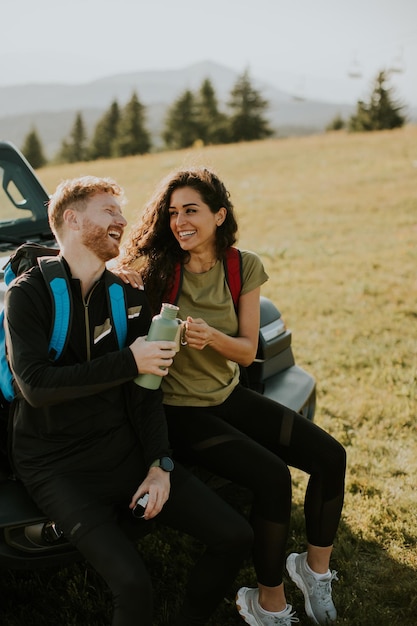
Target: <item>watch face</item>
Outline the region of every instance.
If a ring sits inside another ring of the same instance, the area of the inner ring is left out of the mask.
[[[160,466],[164,471],[171,472],[174,468],[174,463],[170,457],[162,457],[160,460]]]

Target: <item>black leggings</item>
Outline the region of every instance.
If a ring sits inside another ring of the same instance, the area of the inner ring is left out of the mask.
[[[176,454],[189,462],[202,466],[218,475],[250,489],[254,494],[251,522],[254,532],[254,564],[259,582],[267,586],[278,586],[282,581],[291,511],[291,478],[288,466],[299,468],[310,475],[304,503],[307,539],[310,544],[322,547],[332,546],[343,506],[346,457],[344,448],[326,432],[306,418],[255,392],[238,385],[226,401],[219,406],[205,407],[165,406],[171,442]]]
[[[144,528],[149,529],[154,522],[134,519],[128,505],[141,480],[138,476],[138,467],[133,458],[127,458],[119,468],[105,476],[102,471],[98,476],[53,476],[41,485],[29,487],[34,499],[49,517],[57,522],[67,537],[102,576],[112,591],[114,608],[112,626],[152,626],[153,602],[151,580],[133,538],[144,534]],[[191,535],[203,543],[206,549],[191,571],[184,601],[177,623],[183,626],[204,625],[229,589],[245,557],[249,554],[253,537],[252,530],[246,520],[229,506],[210,489],[177,464],[171,475],[171,488],[170,497],[157,518],[159,522]]]

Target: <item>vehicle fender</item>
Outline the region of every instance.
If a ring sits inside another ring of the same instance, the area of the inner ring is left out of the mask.
[[[297,412],[301,411],[311,399],[314,409],[315,403],[315,379],[299,366],[295,365],[283,371],[266,379],[264,383],[263,395]]]
[[[45,515],[41,513],[29,496],[23,484],[18,481],[8,479],[0,484],[0,529],[11,525],[15,526],[21,524],[27,525],[33,523],[45,521]]]

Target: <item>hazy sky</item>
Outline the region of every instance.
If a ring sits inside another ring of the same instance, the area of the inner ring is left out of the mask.
[[[248,68],[252,76],[263,79],[284,90],[303,97],[350,103],[369,95],[374,80],[379,70],[400,66],[405,71],[391,73],[391,83],[397,96],[408,104],[417,106],[417,0],[208,0],[204,2],[197,0],[0,0],[0,86],[33,82],[81,83],[109,75],[145,70],[178,69],[199,61],[212,60],[240,72]],[[353,68],[362,72],[362,78],[349,78],[348,73]]]

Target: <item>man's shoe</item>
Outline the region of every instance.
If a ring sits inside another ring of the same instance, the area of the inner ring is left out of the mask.
[[[333,580],[338,580],[336,571],[333,570],[325,580],[318,580],[306,569],[307,557],[307,552],[301,554],[293,553],[288,556],[286,565],[289,575],[298,588],[303,592],[305,600],[305,610],[308,616],[317,624],[323,626],[331,623],[335,621],[337,617],[337,613],[332,598],[332,591],[331,584]]]
[[[292,623],[298,623],[299,619],[295,616],[295,612],[292,611],[292,606],[287,604],[286,611],[279,614],[265,612],[261,611],[258,602],[259,592],[257,588],[251,588],[243,587],[239,589],[236,598],[236,605],[239,613],[248,625],[253,626],[291,626]]]

